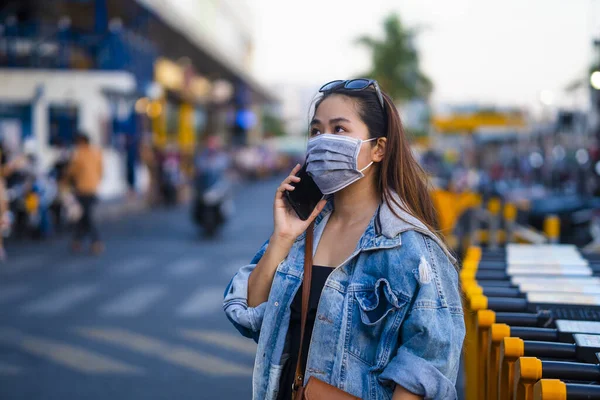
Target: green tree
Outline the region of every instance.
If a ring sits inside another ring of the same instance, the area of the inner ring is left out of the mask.
[[[419,55],[414,43],[416,37],[421,30],[417,28],[408,28],[404,26],[397,14],[390,14],[384,21],[384,37],[380,39],[367,36],[363,36],[357,39],[357,43],[366,47],[370,50],[372,58],[372,67],[366,76],[377,80],[385,90],[397,101],[418,98],[427,99],[431,93],[433,88],[432,82],[421,70],[419,64]]]
[[[286,135],[285,129],[282,121],[279,117],[268,111],[263,113],[263,117],[262,122],[265,133],[269,136],[275,136],[280,137]]]

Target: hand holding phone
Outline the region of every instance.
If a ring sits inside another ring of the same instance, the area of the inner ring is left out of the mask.
[[[323,197],[319,192],[310,192],[313,194],[309,196],[303,184],[303,178],[305,178],[304,182],[311,182],[312,180],[305,172],[301,172],[301,166],[297,165],[280,185],[275,196],[274,209],[274,230],[272,240],[277,240],[282,239],[287,246],[307,229],[311,220],[311,213],[314,217],[322,210],[326,203],[325,200],[318,201]],[[305,202],[309,197],[310,201]]]
[[[301,220],[306,221],[309,217],[321,199],[323,199],[323,194],[315,183],[311,176],[306,172],[306,162],[296,175],[301,180],[298,182],[289,182],[295,189],[292,191],[285,190],[284,195],[289,204]]]

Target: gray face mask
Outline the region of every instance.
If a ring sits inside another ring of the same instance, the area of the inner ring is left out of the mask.
[[[322,134],[309,140],[307,151],[307,171],[311,176],[323,194],[326,195],[339,191],[360,179],[364,177],[363,171],[364,171],[374,163],[369,163],[366,167],[360,170],[358,168],[358,157],[363,143],[377,139],[377,138],[362,140],[340,135],[330,134]]]

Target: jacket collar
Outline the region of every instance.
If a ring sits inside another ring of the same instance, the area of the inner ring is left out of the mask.
[[[396,202],[387,203],[384,199],[359,242],[359,246],[365,250],[372,249],[393,248],[401,245],[401,233],[412,230],[417,231],[427,236],[436,242],[454,265],[457,260],[442,241],[420,220],[405,210],[406,207],[399,207],[396,203],[405,206],[404,202],[397,193],[392,192],[392,197]],[[334,210],[333,201],[333,195],[330,195],[327,200],[327,204],[315,220],[316,227]],[[299,240],[304,240],[305,232],[296,239]]]

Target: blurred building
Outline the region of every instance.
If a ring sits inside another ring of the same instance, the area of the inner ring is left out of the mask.
[[[87,132],[95,143],[103,146],[108,168],[101,194],[106,197],[119,195],[125,188],[125,164],[138,156],[136,150],[144,134],[151,136],[156,147],[178,146],[183,155],[191,155],[201,135],[215,132],[236,145],[259,141],[261,136],[260,115],[261,104],[277,102],[269,90],[259,84],[249,73],[253,47],[252,32],[252,11],[246,0],[176,0],[3,0],[0,4],[0,133],[3,139],[17,146],[27,140],[31,141],[44,168],[52,165],[57,144],[71,144],[77,128]]]

